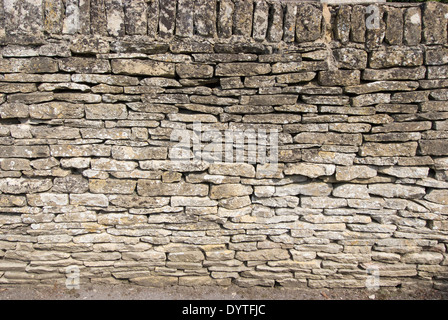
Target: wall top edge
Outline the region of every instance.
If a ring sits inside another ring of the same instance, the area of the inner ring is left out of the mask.
[[[87,1],[71,0],[0,0],[0,45],[15,44],[43,44],[50,40],[84,36],[95,36],[117,38],[140,37],[168,43],[174,39],[199,39],[216,43],[233,41],[261,43],[304,43],[334,40],[345,42],[367,43],[368,39],[377,38],[377,42],[385,42],[391,44],[418,44],[423,43],[446,44],[448,5],[436,2],[416,3],[388,3],[382,1],[356,0],[331,0],[311,1],[279,0],[111,0],[91,0]],[[417,35],[414,40],[405,40],[410,31]]]

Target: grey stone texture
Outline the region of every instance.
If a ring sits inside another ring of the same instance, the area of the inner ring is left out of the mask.
[[[365,21],[367,4],[356,3],[336,5],[314,2],[255,0],[0,0],[0,286],[66,284],[66,266],[78,265],[83,283],[129,283],[148,286],[199,285],[281,286],[321,288],[364,288],[371,282],[370,267],[378,267],[381,287],[448,289],[448,66],[447,31],[448,5],[433,2],[410,4],[377,3],[380,21],[377,30]],[[233,146],[219,157],[219,138],[232,140]],[[265,161],[268,156],[278,155],[278,163]]]

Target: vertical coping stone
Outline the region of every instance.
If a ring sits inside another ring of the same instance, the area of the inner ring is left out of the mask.
[[[217,28],[218,36],[223,38],[227,38],[231,37],[233,28],[233,20],[234,8],[234,4],[232,0],[221,0],[218,4],[219,8],[218,13]]]
[[[145,0],[135,0],[131,1],[124,1],[125,7],[125,30],[127,35],[147,35],[147,6]]]
[[[266,1],[262,0],[256,0],[255,5],[253,19],[253,26],[252,37],[257,41],[263,41],[266,37],[268,25],[269,7]]]
[[[239,35],[247,37],[251,37],[252,32],[253,18],[254,5],[253,0],[235,0],[234,3],[233,28],[233,35]]]
[[[420,7],[410,7],[405,10],[404,17],[404,32],[403,30],[404,43],[408,45],[418,45],[421,41],[422,26],[421,11]]]
[[[65,17],[63,25],[63,33],[66,34],[74,34],[78,32],[80,27],[80,13],[78,0],[66,0],[66,6]]]
[[[271,3],[269,10],[269,19],[267,35],[267,39],[271,42],[278,42],[282,40],[283,36],[283,17],[284,19],[283,7],[281,3]]]
[[[105,0],[106,7],[107,25],[107,30],[109,35],[114,37],[120,36],[120,37],[125,35],[125,29],[124,20],[125,20],[122,0]]]
[[[0,43],[4,40],[6,36],[5,21],[5,16],[4,11],[3,0],[0,0]]]
[[[386,27],[385,40],[388,44],[393,45],[401,45],[403,42],[403,35],[404,23],[403,10],[400,8],[392,7],[388,7],[386,13]]]
[[[175,28],[176,12],[176,1],[170,0],[160,0],[159,24],[159,34],[161,38],[170,38],[174,33]]]
[[[287,3],[286,6],[285,11],[283,33],[283,40],[286,42],[294,42],[295,40],[296,17],[297,15],[297,8],[296,4],[291,3]]]
[[[157,36],[159,23],[159,0],[149,0],[147,3],[147,23],[148,21],[147,30],[147,35],[152,38],[154,38]]]
[[[335,23],[335,36],[337,40],[344,44],[349,42],[350,38],[351,15],[352,7],[347,5],[342,5],[339,9],[336,16]]]
[[[16,36],[26,36],[34,38],[40,37],[42,36],[44,15],[43,10],[43,0],[3,0],[4,17],[5,25],[5,31],[7,35]]]
[[[206,37],[211,37],[215,35],[217,31],[216,30],[216,20],[217,4],[216,0],[196,0],[194,4],[194,21],[195,29],[198,35]]]
[[[63,6],[61,0],[45,0],[44,5],[44,28],[47,33],[52,34],[61,34],[63,25]]]
[[[352,10],[350,22],[351,27],[350,34],[351,41],[359,43],[363,43],[365,42],[366,32],[366,26],[365,22],[366,18],[366,10],[364,6],[360,5],[355,5]]]
[[[90,21],[92,34],[96,34],[105,36],[106,34],[107,36],[107,23],[106,12],[105,1],[107,0],[90,0],[91,2],[91,8],[90,6],[91,14]]]
[[[369,14],[366,19],[366,45],[367,49],[373,49],[377,48],[382,45],[383,41],[385,37],[386,30],[386,26],[385,22],[383,18],[384,14],[384,10],[383,6],[376,5],[372,5],[375,9],[371,12]]]
[[[176,23],[175,32],[177,36],[184,37],[189,37],[193,35],[194,26],[193,22],[194,10],[194,0],[178,0],[177,10]]]
[[[87,35],[91,33],[90,24],[90,11],[91,7],[90,0],[79,0],[79,5],[80,17],[79,22],[80,20],[80,28],[79,32],[82,34]]]
[[[447,30],[448,10],[448,6],[445,4],[434,2],[426,2],[423,6],[423,36],[425,44],[445,44],[447,41]]]
[[[296,26],[296,42],[304,42],[315,41],[321,37],[322,15],[322,10],[321,6],[317,7],[314,5],[306,3],[298,3]]]

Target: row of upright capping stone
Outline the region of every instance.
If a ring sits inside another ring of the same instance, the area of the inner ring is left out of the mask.
[[[366,11],[367,5],[330,5],[311,2],[299,2],[276,0],[84,0],[37,0],[33,1],[11,0],[0,0],[0,43],[13,43],[21,42],[25,44],[42,41],[48,35],[54,36],[79,34],[117,37],[130,36],[146,36],[153,39],[169,39],[174,36],[184,38],[190,37],[229,39],[235,36],[262,42],[309,42],[329,37],[344,43],[350,41],[360,43],[369,42],[375,46],[385,42],[392,45],[415,45],[422,42],[428,44],[446,44],[447,40],[448,6],[440,3],[432,2],[421,4],[377,4],[376,18]],[[369,17],[380,20],[377,28],[370,28],[365,24]]]

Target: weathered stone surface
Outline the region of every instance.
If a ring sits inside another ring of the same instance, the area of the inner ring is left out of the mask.
[[[126,105],[122,104],[106,104],[102,103],[99,104],[86,105],[85,110],[87,119],[97,120],[118,119],[127,119],[127,112]]]
[[[30,206],[41,206],[39,207],[48,206],[65,206],[69,204],[69,198],[67,194],[42,193],[37,194],[27,195],[27,201]]]
[[[292,175],[297,174],[305,176],[312,178],[316,178],[322,176],[328,176],[332,175],[335,171],[335,166],[331,164],[315,164],[299,163],[294,164],[287,164],[283,172],[287,175]]]
[[[448,140],[423,140],[419,141],[419,146],[420,150],[423,155],[433,155],[440,156],[447,155],[448,153]]]
[[[238,184],[223,184],[221,185],[215,185],[211,186],[210,191],[210,198],[213,199],[220,199],[229,198],[237,196],[251,195],[253,191],[252,187]]]
[[[75,128],[59,127],[46,128],[42,127],[32,127],[30,131],[34,138],[42,138],[69,139],[73,139],[80,138],[79,129]]]
[[[447,190],[443,190],[433,189],[424,197],[426,200],[444,205],[447,205],[448,203],[448,194]]]
[[[360,70],[337,70],[333,71],[319,71],[319,84],[326,86],[347,86],[356,85],[360,83]]]
[[[231,37],[232,33],[233,19],[234,5],[233,1],[229,0],[224,0],[220,2],[217,23],[217,31],[219,36],[225,38]]]
[[[208,193],[208,186],[203,184],[191,184],[182,182],[178,183],[164,183],[160,181],[154,180],[139,180],[137,186],[137,191],[139,195],[144,196],[206,196]]]
[[[245,252],[241,251],[237,253],[235,257],[237,260],[244,261],[250,261],[254,260],[261,261],[272,261],[288,259],[289,258],[289,254],[287,250],[281,249],[266,249],[262,250],[259,250],[251,252]]]
[[[375,177],[377,174],[377,170],[371,167],[367,166],[347,166],[349,167],[338,166],[336,169],[336,174],[335,176],[337,180],[342,181],[350,181],[356,179],[366,179]]]
[[[57,157],[66,157],[64,158],[77,157],[100,156],[106,157],[110,156],[111,152],[111,147],[103,145],[72,145],[69,144],[65,145],[56,145],[50,147],[50,152],[52,156]]]
[[[2,194],[1,196],[0,194],[0,206],[5,207],[12,207],[17,206],[21,207],[26,205],[27,201],[26,202],[26,197],[21,196],[7,195]]]
[[[106,73],[111,71],[109,61],[92,58],[69,57],[71,58],[64,58],[59,60],[59,66],[60,70],[67,72],[86,73]]]
[[[48,146],[0,146],[0,153],[3,158],[34,158],[47,157],[51,154]]]
[[[400,8],[389,7],[386,12],[386,23],[385,40],[388,44],[393,45],[401,45],[403,41],[403,31],[404,23],[403,10]]]
[[[442,261],[443,257],[444,256],[440,253],[434,252],[430,252],[426,251],[426,252],[413,253],[409,253],[405,254],[402,258],[402,262],[412,264],[412,263],[419,264],[426,264],[433,265],[438,264]]]
[[[350,29],[350,19],[352,8],[349,6],[341,6],[337,12],[335,22],[335,37],[343,43],[347,43],[349,41]]]
[[[126,34],[131,35],[147,35],[147,14],[146,9],[147,9],[145,1],[141,0],[136,0],[138,1],[126,2],[124,3],[125,7],[125,26]]]
[[[331,194],[332,190],[331,185],[324,183],[316,182],[311,183],[307,183],[293,184],[283,186],[279,186],[275,187],[275,196],[303,195],[308,196],[327,196]]]
[[[367,65],[367,60],[368,56],[366,51],[358,49],[352,48],[342,48],[333,50],[333,54],[338,64],[338,68],[349,69],[365,69]]]
[[[196,64],[181,64],[177,66],[176,67],[176,73],[182,78],[211,78],[213,75],[214,71],[213,67],[209,65],[200,64],[194,65]]]
[[[87,36],[80,36],[73,39],[70,44],[70,50],[75,53],[81,54],[85,54],[108,53],[110,48],[109,43],[100,37],[96,36],[91,37]]]
[[[78,119],[84,117],[84,105],[80,104],[75,104],[64,102],[49,102],[47,103],[31,105],[30,104],[29,109],[30,117],[36,119]]]
[[[243,63],[222,63],[217,65],[215,72],[216,76],[250,76],[266,74],[271,71],[271,65],[264,63],[257,63],[245,62]]]
[[[364,157],[365,156],[378,156],[382,157],[395,156],[416,156],[417,145],[418,146],[417,142],[408,142],[406,143],[389,143],[385,144],[377,143],[366,143],[360,147],[360,155]]]
[[[317,144],[340,145],[353,145],[357,146],[362,144],[362,137],[360,134],[328,133],[313,133],[304,132],[297,134],[294,138],[294,142],[299,143]]]
[[[371,56],[369,60],[369,66],[372,68],[378,68],[401,67],[414,67],[419,66],[423,64],[423,52],[418,49],[403,48],[399,47],[399,48],[392,47],[392,49],[381,51],[373,51]]]
[[[29,106],[22,103],[4,103],[0,105],[0,116],[2,119],[17,118],[27,118],[29,115]]]
[[[444,25],[447,21],[447,17],[448,9],[444,6],[438,3],[425,3],[425,6],[422,8],[423,12],[422,23],[423,21],[423,39],[425,43],[430,44],[443,44],[447,42],[447,30],[444,28],[439,28],[440,24]]]
[[[182,206],[189,207],[211,207],[215,206],[219,203],[206,197],[187,197],[177,196],[175,197],[171,197],[171,206],[178,207]]]
[[[252,35],[255,40],[259,41],[263,41],[266,37],[268,25],[268,18],[269,8],[268,4],[264,1],[254,1],[255,6],[253,16],[253,28]]]
[[[366,21],[365,17],[366,11],[365,7],[360,5],[357,5],[353,6],[350,18],[350,39],[355,42],[360,42],[364,43],[365,41],[366,25]]]
[[[121,207],[130,208],[157,208],[162,207],[168,205],[170,201],[170,197],[141,197],[133,195],[111,195],[108,197],[111,204]]]
[[[253,17],[253,9],[254,5],[253,0],[246,1],[242,0],[234,0],[233,27],[233,34],[238,35],[249,37],[252,31]]]
[[[420,43],[421,39],[422,32],[421,9],[418,7],[410,7],[405,10],[404,17],[404,28],[403,32],[404,42],[408,45],[416,45]]]
[[[109,203],[107,198],[105,195],[99,194],[94,194],[87,193],[83,194],[70,194],[70,204],[75,205],[89,206],[98,207],[107,207]]]
[[[394,68],[390,68],[378,70],[374,69],[365,69],[363,73],[362,79],[365,80],[416,80],[425,78],[426,68],[424,67],[408,67],[406,68],[396,67]]]
[[[28,59],[19,59],[15,58],[7,59],[0,59],[0,72],[5,73],[41,73],[54,73],[58,71],[58,67],[57,63],[54,59],[45,57],[35,57]]]
[[[47,191],[51,188],[53,184],[51,179],[31,179],[21,178],[17,179],[11,178],[7,178],[0,181],[0,191],[4,193],[17,194],[29,194],[43,192]]]
[[[161,76],[174,77],[175,73],[175,69],[174,64],[163,62],[148,60],[142,60],[120,59],[113,59],[111,63],[113,73],[120,74],[132,75],[155,76]]]
[[[417,89],[420,84],[416,81],[377,81],[375,82],[371,82],[364,84],[353,86],[345,87],[345,91],[349,93],[363,94],[382,91],[411,91]]]
[[[428,176],[429,168],[421,167],[384,167],[386,168],[381,168],[377,171],[388,175],[390,175],[395,176],[401,178],[425,178]]]
[[[58,193],[84,193],[88,191],[88,187],[89,183],[87,179],[86,179],[80,175],[70,175],[65,177],[59,177],[54,179],[54,183],[52,191]]]
[[[404,185],[394,184],[389,184],[372,184],[368,186],[368,192],[369,194],[381,196],[387,198],[396,198],[415,199],[422,198],[425,194],[425,189],[421,187]]]
[[[103,179],[90,179],[89,184],[89,188],[90,192],[94,193],[109,194],[133,194],[136,187],[137,182],[133,180],[113,179],[101,180]]]
[[[389,103],[390,101],[390,94],[380,93],[373,93],[369,94],[366,94],[357,96],[353,98],[352,99],[352,106],[357,107],[362,107],[377,104],[382,104]]]
[[[367,187],[366,185],[348,184],[343,184],[334,188],[332,195],[336,197],[345,198],[366,199],[370,198]]]
[[[167,149],[164,147],[132,147],[120,146],[112,147],[112,157],[117,160],[140,160],[161,159],[166,159],[167,155]]]
[[[347,206],[347,201],[348,200],[339,198],[321,197],[302,197],[301,200],[301,206],[305,208],[327,208],[325,209],[334,208],[338,208]],[[334,230],[334,228],[339,229],[343,229],[340,227],[345,227],[345,225],[338,224],[334,224],[330,230]],[[319,227],[323,228],[323,226]]]
[[[247,177],[255,177],[255,167],[249,164],[240,163],[242,164],[234,163],[236,164],[230,163],[212,163],[208,169],[209,174],[224,175],[236,176]]]
[[[322,10],[319,8],[311,4],[301,4],[297,6],[296,31],[296,42],[303,42],[314,41],[320,38],[321,34],[321,30]]]

